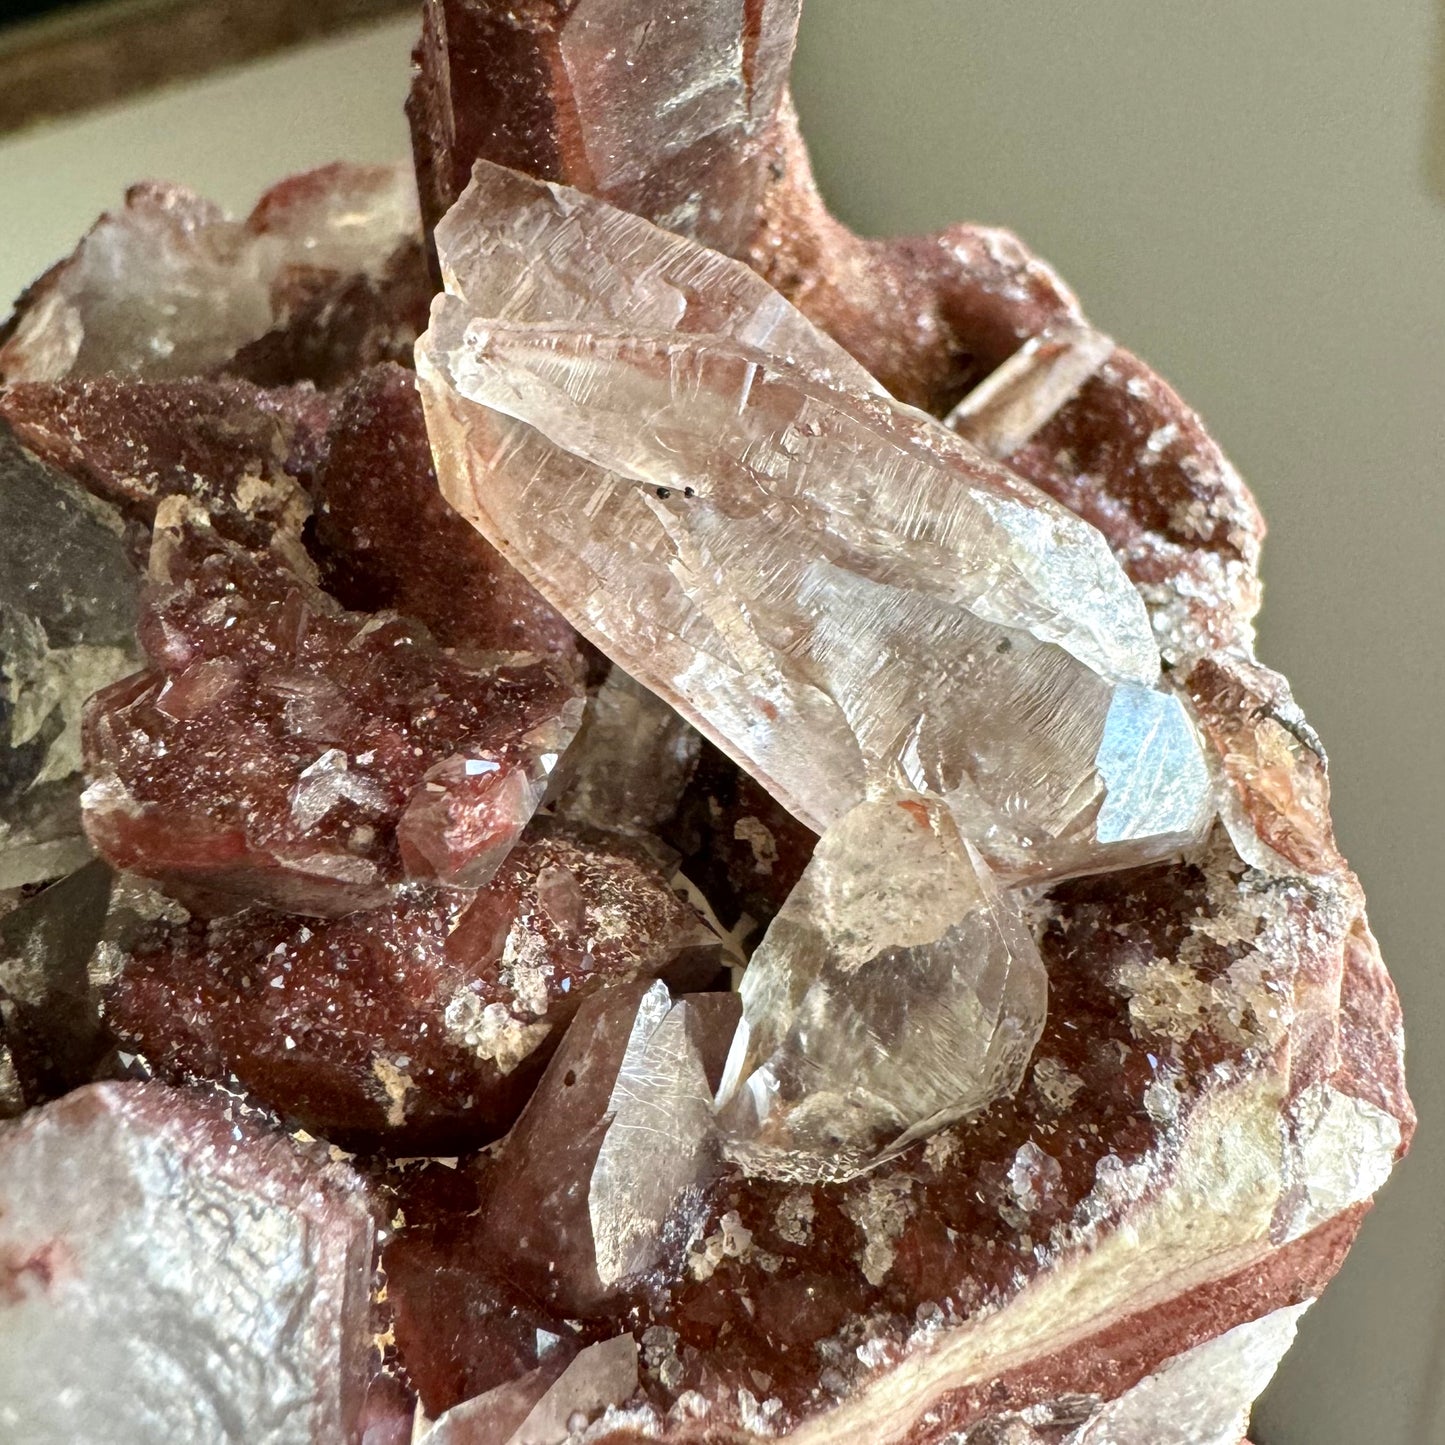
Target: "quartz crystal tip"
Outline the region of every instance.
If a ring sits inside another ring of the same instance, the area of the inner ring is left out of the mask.
[[[848,1178],[1016,1089],[1046,1019],[1047,977],[1032,938],[1015,908],[998,890],[941,799],[898,794],[862,803],[824,835],[805,873],[752,958],[741,986],[743,1010],[718,1096],[728,1152],[754,1173],[801,1179]]]

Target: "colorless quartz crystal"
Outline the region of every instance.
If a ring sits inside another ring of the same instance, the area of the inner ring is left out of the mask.
[[[755,1172],[806,1179],[851,1174],[954,1122],[1016,1087],[1042,1029],[1047,1007],[1047,977],[1032,937],[1015,908],[997,889],[942,802],[917,795],[898,795],[862,803],[824,834],[809,866],[751,960],[741,986],[743,1012],[720,1091],[723,1124],[734,1141],[733,1152]]]
[[[466,195],[436,232],[447,287],[417,354],[441,482],[450,499],[578,626],[633,675],[667,699],[815,829],[826,829],[877,788],[927,791],[945,797],[964,833],[1007,881],[1091,872],[1153,860],[1196,838],[1211,813],[1209,780],[1193,725],[1178,695],[1159,687],[1159,659],[1142,603],[1095,530],[923,414],[893,402],[839,349],[746,268],[581,195],[481,164]]]

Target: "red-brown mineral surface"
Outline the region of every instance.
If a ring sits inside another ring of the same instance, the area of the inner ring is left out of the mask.
[[[1064,283],[1009,233],[961,224],[932,237],[863,240],[819,201],[785,90],[798,0],[684,0],[658,15],[621,0],[427,0],[410,112],[422,209],[403,171],[335,166],[281,183],[241,222],[179,187],[139,186],[23,297],[0,346],[0,1120],[0,1438],[22,1445],[234,1439],[277,1445],[751,1445],[1235,1445],[1302,1312],[1331,1277],[1412,1129],[1396,999],[1330,824],[1325,756],[1283,681],[1252,657],[1262,523],[1248,491],[1195,416],[1160,378],[1089,325]]]
[[[193,907],[209,914],[258,899],[289,911],[325,916],[385,904],[403,879],[477,888],[491,877],[533,812],[581,714],[580,686],[571,664],[537,659],[474,661],[438,648],[424,629],[394,614],[348,614],[276,553],[249,552],[223,541],[193,504],[177,499],[156,534],[139,634],[152,668],[101,692],[87,709],[86,748],[93,781],[82,802],[88,835],[112,864],[157,879]]]
[[[520,1113],[579,1006],[599,991],[636,978],[706,979],[719,969],[717,940],[646,862],[594,843],[535,835],[515,846],[491,881],[475,893],[445,890],[334,919],[305,919],[255,908],[205,922],[159,925],[136,939],[107,997],[107,1017],[121,1040],[169,1077],[239,1081],[250,1093],[311,1132],[352,1148],[382,1148],[393,1154],[454,1154],[500,1136]]]

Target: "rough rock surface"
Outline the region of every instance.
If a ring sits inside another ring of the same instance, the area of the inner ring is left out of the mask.
[[[220,1103],[157,1085],[106,1084],[83,1089],[0,1130],[0,1434],[24,1445],[67,1445],[100,1438],[121,1445],[244,1438],[259,1445],[328,1445],[354,1438],[370,1373],[368,1324],[373,1222],[361,1181],[344,1167],[312,1163],[290,1140],[229,1116]]]
[[[473,658],[439,649],[424,629],[393,614],[345,613],[305,575],[304,557],[248,551],[225,542],[193,503],[177,497],[167,504],[151,550],[150,579],[139,627],[150,668],[99,693],[86,709],[85,734],[90,780],[83,802],[85,826],[94,845],[116,866],[158,880],[189,906],[211,914],[254,899],[304,914],[327,915],[386,904],[404,879],[476,888],[488,882],[542,798],[549,775],[581,720],[581,688],[573,665],[525,654]]]
[[[514,848],[488,885],[477,892],[439,891],[335,919],[304,919],[254,908],[206,922],[162,923],[136,936],[107,995],[107,1018],[120,1039],[168,1077],[239,1081],[251,1094],[309,1131],[345,1146],[412,1155],[457,1153],[500,1136],[520,1113],[579,1006],[598,991],[635,978],[709,979],[720,967],[717,939],[646,862],[604,845],[560,837],[528,836]]]

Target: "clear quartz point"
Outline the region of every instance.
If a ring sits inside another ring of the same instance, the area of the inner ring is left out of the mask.
[[[599,1278],[605,1287],[639,1274],[656,1263],[661,1251],[661,1230],[683,1192],[706,1177],[711,1159],[712,1097],[700,1049],[691,1032],[692,1008],[686,1000],[674,1003],[665,984],[658,982],[647,992],[639,1006],[608,1105],[611,1120],[594,1164],[588,1200]]]
[[[825,833],[806,871],[754,954],[741,985],[743,1013],[718,1093],[727,1151],[752,1172],[802,1179],[847,1178],[1016,1089],[1046,1018],[1047,978],[1031,934],[939,798],[898,794],[863,802]]]
[[[1091,872],[1162,857],[1198,836],[1210,814],[1210,782],[1193,724],[1177,694],[1159,689],[1159,658],[1142,602],[1097,531],[927,416],[892,401],[838,348],[745,267],[581,195],[484,164],[436,235],[448,292],[437,300],[417,357],[439,476],[449,498],[564,614],[627,671],[667,700],[819,832],[839,822],[874,789],[923,791],[946,798],[964,832],[1006,881]]]

